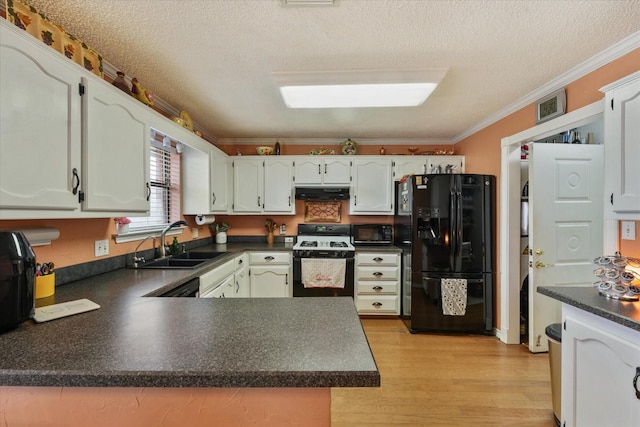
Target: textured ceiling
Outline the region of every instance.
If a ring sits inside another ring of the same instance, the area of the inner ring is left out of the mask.
[[[640,0],[494,1],[336,0],[334,6],[283,7],[281,0],[23,0],[97,50],[109,62],[179,110],[186,110],[200,127],[218,138],[385,138],[452,139],[493,114],[640,29]],[[272,79],[272,71],[382,70],[406,68],[450,68],[443,82],[421,107],[392,109],[287,110]]]

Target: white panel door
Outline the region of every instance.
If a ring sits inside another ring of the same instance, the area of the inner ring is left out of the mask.
[[[544,329],[550,324],[560,322],[561,316],[560,303],[536,292],[538,286],[590,286],[594,279],[592,259],[602,254],[603,244],[603,145],[549,144],[531,144],[529,160],[529,302],[529,349],[533,352],[549,351]]]
[[[252,213],[261,213],[263,202],[264,167],[262,159],[235,159],[233,162],[233,197],[234,195],[233,208],[233,212]]]

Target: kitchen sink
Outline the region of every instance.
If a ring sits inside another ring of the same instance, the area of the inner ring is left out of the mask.
[[[192,251],[191,251],[170,257],[158,259],[138,264],[136,268],[141,269],[191,269],[222,255],[226,254],[227,252]]]
[[[209,260],[226,254],[228,252],[221,252],[199,251],[192,251],[188,252],[173,256],[172,259],[198,260]]]
[[[165,258],[155,260],[143,263],[137,266],[138,269],[189,269],[194,268],[210,260],[206,259],[187,259]]]

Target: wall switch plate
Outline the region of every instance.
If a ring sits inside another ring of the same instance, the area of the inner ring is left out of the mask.
[[[199,234],[199,229],[196,227],[194,227],[190,230],[192,230],[192,238],[194,239],[198,238]]]
[[[294,239],[293,237],[285,237],[284,239],[285,243],[293,243]]]
[[[104,256],[105,256],[109,254],[109,241],[110,240],[107,239],[103,240],[96,240],[95,243],[95,257]]]
[[[622,239],[625,240],[635,240],[635,221],[622,221]]]

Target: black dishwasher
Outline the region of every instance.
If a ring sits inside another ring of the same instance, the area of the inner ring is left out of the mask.
[[[161,297],[199,297],[199,288],[200,284],[199,282],[199,278],[195,278],[161,295]]]

